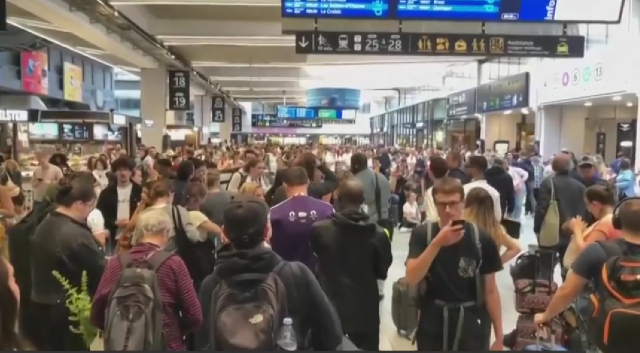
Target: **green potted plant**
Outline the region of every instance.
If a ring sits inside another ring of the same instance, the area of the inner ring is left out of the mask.
[[[91,324],[90,319],[92,302],[88,290],[88,280],[87,273],[83,271],[81,279],[81,284],[80,288],[75,287],[63,276],[58,271],[53,271],[52,274],[56,278],[66,291],[66,299],[65,303],[70,313],[69,320],[73,323],[70,329],[73,332],[82,335],[84,341],[87,347],[91,347],[99,332],[99,330]]]

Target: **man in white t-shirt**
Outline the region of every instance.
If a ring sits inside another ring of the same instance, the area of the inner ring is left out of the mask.
[[[33,199],[35,204],[42,202],[48,185],[52,183],[57,183],[63,176],[62,170],[58,167],[49,163],[49,155],[43,151],[36,152],[36,158],[39,164],[39,165],[34,172],[33,177],[32,185],[34,189],[34,195]]]
[[[502,209],[500,197],[500,193],[485,180],[485,173],[488,167],[487,159],[483,156],[471,156],[467,162],[466,167],[466,171],[472,178],[471,182],[464,184],[465,197],[473,188],[480,187],[484,189],[491,195],[494,206],[494,213],[499,223],[502,219]]]

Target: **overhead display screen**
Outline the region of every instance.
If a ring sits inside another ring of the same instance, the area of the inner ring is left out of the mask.
[[[282,17],[305,18],[353,18],[407,20],[466,21],[499,22],[568,22],[591,23],[620,23],[623,7],[625,0],[463,0],[282,0]]]
[[[447,117],[464,117],[475,114],[476,104],[476,88],[473,88],[452,94],[447,97]]]
[[[477,87],[477,113],[487,113],[515,109],[525,108],[529,106],[529,72],[508,77],[484,84]]]
[[[282,0],[282,17],[329,18],[375,18],[386,19],[390,18],[390,0]]]
[[[329,32],[296,32],[296,54],[307,54],[332,55],[336,54],[355,55],[465,56],[518,57],[568,58],[579,58],[584,57],[585,49],[585,37],[581,36],[510,35],[468,34],[444,33],[421,33]],[[308,97],[307,104],[315,106]]]
[[[274,127],[283,128],[287,127],[294,128],[321,128],[323,125],[323,121],[319,119],[289,118],[291,119],[283,118],[278,118],[276,114],[255,113],[251,115],[251,127]]]
[[[604,23],[616,23],[620,21],[624,0],[480,0],[397,0],[397,19],[406,19],[436,20],[457,21],[478,21],[491,22],[495,21],[532,22],[581,22]]]

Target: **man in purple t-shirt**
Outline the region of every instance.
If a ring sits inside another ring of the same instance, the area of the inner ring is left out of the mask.
[[[299,261],[308,266],[311,271],[316,272],[316,258],[311,249],[310,242],[312,225],[317,220],[330,218],[334,211],[330,204],[307,195],[307,188],[310,181],[305,170],[300,167],[293,167],[283,172],[283,181],[288,199],[271,208],[270,217],[272,232],[271,245],[274,252],[287,261]]]

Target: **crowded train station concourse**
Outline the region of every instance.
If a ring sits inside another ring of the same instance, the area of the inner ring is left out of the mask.
[[[638,115],[640,68],[637,64],[640,15],[640,0],[16,0],[0,0],[0,326],[1,350],[69,351],[74,350],[240,350],[557,351],[633,353],[640,344],[635,328],[640,324],[640,156]]]

